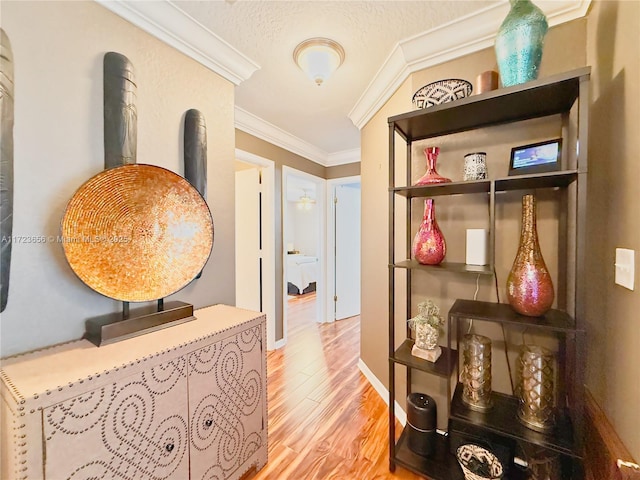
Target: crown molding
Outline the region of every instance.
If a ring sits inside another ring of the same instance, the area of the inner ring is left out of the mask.
[[[151,2],[130,0],[94,0],[99,4],[119,16],[200,63],[234,84],[238,85],[249,78],[260,66],[183,11],[170,0],[156,1]]]
[[[383,106],[406,79],[413,73],[474,52],[493,46],[496,34],[509,9],[507,0],[402,41],[397,44],[349,113],[349,117],[357,128],[362,129],[366,124]],[[587,12],[592,0],[578,0],[544,1],[540,0],[535,3],[544,11],[550,27],[583,17]]]
[[[327,167],[328,156],[327,152],[303,140],[268,122],[237,106],[235,108],[235,127],[240,130],[315,162],[323,166]]]
[[[356,148],[354,149],[344,150],[328,154],[326,164],[327,167],[336,166],[347,164],[360,162],[361,158],[361,148]]]

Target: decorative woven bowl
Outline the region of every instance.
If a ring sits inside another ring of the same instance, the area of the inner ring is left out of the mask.
[[[465,444],[458,447],[456,455],[458,461],[462,468],[466,480],[494,480],[502,478],[504,470],[502,465],[496,456],[489,451],[477,445],[469,444]]]
[[[420,88],[413,96],[412,101],[416,108],[426,108],[464,98],[471,95],[472,89],[472,84],[466,80],[458,79],[447,79],[434,82]]]

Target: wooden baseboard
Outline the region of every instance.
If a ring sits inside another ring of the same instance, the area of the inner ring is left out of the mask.
[[[589,391],[585,389],[586,396],[585,407],[585,467],[587,480],[640,480],[640,471],[632,457],[618,436],[602,410]]]

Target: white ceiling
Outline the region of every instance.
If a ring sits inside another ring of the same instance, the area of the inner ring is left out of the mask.
[[[359,161],[360,128],[389,97],[409,73],[492,45],[494,35],[508,10],[508,0],[451,0],[447,1],[371,0],[366,1],[346,0],[321,1],[225,0],[196,1],[188,0],[96,0],[109,9],[187,54],[236,84],[236,127],[325,165]],[[323,86],[318,87],[294,64],[292,56],[295,46],[303,40],[317,36],[331,38],[343,46],[346,53],[345,63]],[[591,0],[537,1],[552,25],[583,16]]]
[[[236,105],[329,153],[359,148],[359,132],[348,117],[350,111],[388,55],[399,41],[482,8],[497,1],[259,1],[239,0],[233,3],[224,1],[180,1],[177,6],[260,65],[260,69],[236,88]],[[345,50],[345,61],[336,73],[321,87],[316,86],[295,64],[292,57],[294,48],[302,41],[313,37],[328,37],[340,43]]]

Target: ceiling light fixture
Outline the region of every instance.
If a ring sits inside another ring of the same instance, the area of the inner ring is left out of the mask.
[[[319,87],[332,75],[343,62],[345,57],[345,52],[341,45],[331,39],[323,38],[313,38],[304,41],[297,46],[292,54],[295,62],[303,72],[304,71]]]
[[[298,208],[298,209],[305,210],[310,210],[312,207],[316,202],[315,200],[310,197],[307,193],[305,189],[303,189],[303,194],[299,199],[297,204]]]

